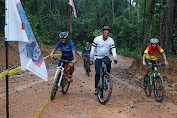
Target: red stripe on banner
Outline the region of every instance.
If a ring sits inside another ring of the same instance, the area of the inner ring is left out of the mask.
[[[42,58],[39,63],[38,63],[34,61],[33,61],[36,66],[40,67],[42,64],[44,60],[42,59],[44,58]]]
[[[22,22],[22,30],[24,30],[24,27]]]
[[[77,15],[77,14],[75,6],[74,1],[72,0],[73,2],[73,4],[75,9],[76,17]]]
[[[21,2],[20,2],[16,4],[17,7],[21,5]]]

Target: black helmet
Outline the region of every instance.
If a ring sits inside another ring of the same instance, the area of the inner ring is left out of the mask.
[[[65,40],[68,36],[68,32],[61,32],[59,35],[60,38],[65,38]]]
[[[103,32],[105,30],[109,30],[110,33],[111,29],[111,28],[108,27],[110,26],[104,26],[103,28]]]

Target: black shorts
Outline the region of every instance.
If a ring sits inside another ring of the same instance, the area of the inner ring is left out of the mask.
[[[152,60],[146,58],[145,60],[147,65],[149,65],[149,63],[156,64],[156,61]]]
[[[73,60],[73,56],[61,56],[61,57],[58,63],[58,66],[61,66],[61,59],[72,61]]]
[[[149,65],[149,63],[156,64],[156,61],[145,58],[147,59],[145,59],[146,65]],[[152,71],[154,68],[154,66],[152,66]]]

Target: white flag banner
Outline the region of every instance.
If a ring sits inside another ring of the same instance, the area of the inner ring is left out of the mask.
[[[72,6],[74,14],[74,15],[77,19],[77,13],[75,8],[74,1],[73,0],[69,0],[69,3],[67,3],[71,6]]]
[[[36,40],[31,28],[24,11],[22,6],[20,0],[6,0],[5,5],[6,3],[6,7],[5,26],[5,35],[6,41],[19,41],[19,49],[21,65],[22,70],[26,70],[26,69],[30,71],[41,78],[46,81],[48,81],[48,75],[44,60],[43,59],[42,54]]]

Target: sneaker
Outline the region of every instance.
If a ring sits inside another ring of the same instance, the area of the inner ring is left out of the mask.
[[[94,93],[96,96],[98,93],[96,89]]]
[[[72,79],[72,74],[69,74],[68,77],[68,78],[69,83]]]
[[[108,89],[108,85],[105,85],[104,88],[104,90],[107,90]]]

